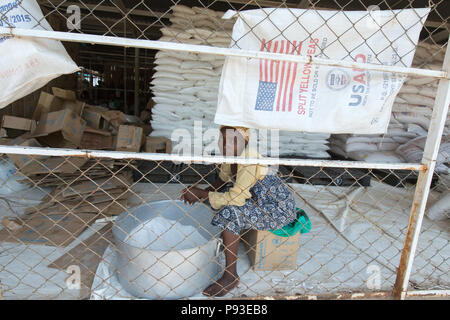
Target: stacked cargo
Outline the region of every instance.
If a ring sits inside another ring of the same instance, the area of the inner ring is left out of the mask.
[[[189,133],[192,138],[201,131],[203,148],[210,144],[212,140],[204,135],[208,129],[217,129],[218,125],[214,123],[221,72],[225,60],[224,56],[171,51],[160,51],[156,54],[155,65],[155,72],[151,85],[155,104],[152,110],[152,136],[160,136],[174,139],[174,152],[179,152],[176,143],[180,136],[173,130],[178,129],[180,134]],[[181,5],[172,6],[173,14],[170,20],[173,25],[160,29],[163,34],[160,40],[180,43],[226,47],[230,46],[234,20],[222,20],[223,12],[218,12],[208,9],[196,7],[191,8]],[[328,158],[328,142],[329,134],[311,134],[281,131],[279,135],[279,145],[268,145],[267,155],[293,155],[314,158]]]
[[[435,78],[421,77],[408,77],[402,87],[393,105],[391,118],[387,133],[383,135],[333,135],[331,139],[331,150],[338,155],[358,160],[381,162],[420,162],[429,126],[437,90],[438,82]],[[436,70],[441,69],[443,61],[445,49],[437,45],[422,43],[418,47],[413,62],[413,67],[417,67]],[[437,169],[441,171],[446,171],[445,163],[449,161],[450,146],[449,141],[449,128],[450,120],[447,116],[446,128],[444,132]]]

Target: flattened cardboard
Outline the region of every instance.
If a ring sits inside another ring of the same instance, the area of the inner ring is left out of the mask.
[[[98,192],[105,191],[117,188],[122,188],[127,189],[132,183],[132,178],[130,174],[124,174],[118,174],[109,178],[96,179],[95,182],[91,181],[85,181],[80,183],[72,184],[63,191],[58,191],[58,193],[64,197],[83,194],[93,194],[94,192]]]
[[[172,151],[172,141],[169,139],[165,137],[146,137],[145,150],[145,152],[152,153],[165,153],[170,154]]]
[[[4,217],[1,222],[2,225],[11,231],[16,231],[22,228],[23,227],[22,223],[19,219],[15,218],[8,217]]]
[[[15,138],[27,132],[33,131],[36,127],[36,121],[34,120],[19,117],[4,115],[1,123],[1,127],[5,129],[9,138]]]
[[[63,104],[63,100],[51,94],[41,91],[39,99],[37,105],[33,114],[32,119],[37,121],[40,120],[42,114],[45,113],[62,110]]]
[[[66,271],[68,267],[72,265],[76,265],[80,266],[81,286],[80,298],[90,298],[90,292],[97,268],[102,259],[103,254],[109,244],[114,244],[114,238],[112,232],[112,224],[110,223],[105,226],[90,237],[50,264],[48,267]]]
[[[42,143],[51,147],[62,148],[75,148],[80,146],[83,133],[86,125],[84,120],[70,110],[64,110],[43,114],[36,129],[30,137],[37,138]]]
[[[96,193],[79,196],[73,196],[65,198],[58,196],[59,200],[54,202],[53,199],[44,198],[38,206],[27,208],[24,214],[33,214],[37,212],[43,214],[50,214],[53,212],[64,212],[68,209],[77,213],[101,213],[106,215],[113,214],[118,210],[123,212],[128,200],[129,194],[125,189],[113,189],[108,191],[108,193],[102,192],[96,192]]]
[[[103,216],[111,216],[118,215],[125,211],[127,207],[128,199],[116,199],[112,200],[110,196],[107,201],[97,202],[97,198],[89,199],[90,197],[80,205],[80,200],[75,200],[70,202],[65,201],[60,205],[55,205],[50,208],[48,208],[38,211],[43,214],[48,213],[57,210],[66,210],[64,206],[72,208],[77,214],[82,213],[97,213]],[[76,201],[79,203],[73,204]]]
[[[269,270],[291,270],[296,269],[296,261],[298,252],[300,237],[300,232],[293,236],[289,237],[281,237],[275,235],[269,231],[250,230],[244,230],[241,237],[248,251],[248,256],[253,269],[258,271]]]
[[[73,158],[67,159],[60,157],[52,157],[40,156],[22,155],[8,154],[8,156],[18,169],[19,172],[25,175],[40,174],[47,174],[51,172],[56,173],[74,173],[89,160],[85,158]],[[11,145],[16,145],[34,147],[43,147],[36,139],[24,139],[21,137],[14,139],[11,143]]]
[[[100,216],[97,214],[76,214],[69,212],[60,212],[52,214],[44,215],[39,214],[35,214],[30,217],[26,217],[22,219],[23,223],[23,227],[14,232],[10,230],[4,229],[0,230],[0,241],[26,243],[53,246],[67,246],[92,223]]]
[[[143,129],[139,127],[132,126],[126,125],[121,125],[118,132],[117,137],[116,146],[116,150],[120,151],[139,152],[143,144],[144,140]]]
[[[69,100],[74,101],[76,100],[76,95],[74,91],[68,90],[63,89],[55,87],[52,87],[52,91],[55,96],[65,100]]]

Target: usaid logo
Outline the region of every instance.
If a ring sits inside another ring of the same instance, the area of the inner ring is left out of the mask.
[[[326,83],[328,87],[332,90],[338,91],[343,89],[347,87],[348,86],[350,82],[350,78],[348,74],[348,73],[343,70],[338,68],[334,68],[328,72],[326,79]]]

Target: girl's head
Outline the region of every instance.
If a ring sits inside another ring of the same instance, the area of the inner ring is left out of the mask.
[[[250,135],[250,131],[248,128],[242,127],[221,126],[220,131],[219,142],[218,142],[221,153],[225,156],[236,156],[241,155],[243,151],[247,145],[249,141]]]

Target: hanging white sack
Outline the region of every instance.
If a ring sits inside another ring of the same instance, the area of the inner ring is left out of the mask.
[[[222,72],[215,123],[224,125],[311,132],[384,134],[388,126],[392,105],[405,77],[397,74],[320,65],[237,57],[227,57]],[[271,8],[238,12],[230,11],[223,16],[228,18],[238,15],[233,31],[233,48],[300,55],[309,55],[347,61],[410,67],[420,32],[429,12],[429,8],[380,11],[376,11],[374,18],[366,11],[331,11]]]
[[[5,36],[0,37],[0,50],[1,54],[0,63],[0,109],[42,87],[51,80],[63,74],[69,74],[80,70],[67,53],[60,41],[26,37],[28,38]],[[54,31],[45,19],[39,6],[35,0],[11,1],[13,0],[0,0],[0,27],[8,27],[12,26],[17,28]]]

